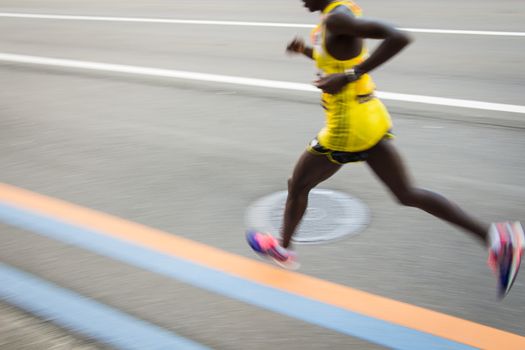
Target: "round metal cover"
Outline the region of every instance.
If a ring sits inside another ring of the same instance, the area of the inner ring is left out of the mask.
[[[347,194],[337,191],[322,189],[315,189],[310,192],[308,207],[297,232],[292,239],[297,243],[318,243],[340,239],[347,236],[355,235],[362,231],[370,222],[369,208],[360,200]],[[261,198],[251,205],[246,212],[246,221],[249,228],[278,235],[281,229],[284,208],[287,195],[287,191],[280,191]]]

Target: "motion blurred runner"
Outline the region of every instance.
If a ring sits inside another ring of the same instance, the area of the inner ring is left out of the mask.
[[[365,161],[376,175],[390,190],[402,205],[416,207],[469,232],[489,247],[489,264],[498,276],[500,297],[505,296],[509,291],[517,275],[525,246],[524,232],[519,222],[507,222],[488,224],[481,222],[464,211],[458,206],[439,194],[414,186],[401,157],[392,140],[390,115],[380,100],[374,95],[375,85],[368,73],[388,61],[410,43],[411,39],[408,35],[385,23],[361,18],[362,10],[353,1],[303,0],[304,5],[312,12],[321,12],[321,21],[311,34],[312,46],[307,46],[302,38],[296,38],[287,45],[287,52],[294,54],[302,54],[315,61],[320,76],[314,84],[323,92],[321,101],[326,117],[326,125],[311,142],[296,164],[292,177],[288,180],[288,194],[285,208],[281,242],[269,234],[249,230],[247,236],[248,242],[256,252],[270,258],[279,265],[289,268],[298,268],[297,256],[291,249],[291,239],[306,210],[310,190],[333,175],[346,163]],[[362,39],[381,39],[381,43],[370,56]]]

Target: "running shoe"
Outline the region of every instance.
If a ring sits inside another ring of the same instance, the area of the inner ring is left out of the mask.
[[[247,232],[246,237],[248,243],[253,250],[260,256],[268,259],[278,265],[286,269],[294,270],[299,268],[300,264],[298,262],[296,253],[281,246],[276,238],[269,234],[250,230]]]
[[[492,268],[498,279],[499,289],[499,294],[500,298],[504,298],[510,291],[518,274],[521,262],[525,249],[525,237],[522,225],[518,222],[502,222],[492,224],[490,229],[500,240],[500,244],[498,250],[490,249],[489,254],[488,265]]]

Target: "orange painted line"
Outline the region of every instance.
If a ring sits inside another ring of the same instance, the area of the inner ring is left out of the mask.
[[[231,274],[250,281],[258,283],[358,313],[478,348],[500,350],[525,350],[525,337],[426,309],[375,295],[298,273],[284,270],[253,260],[236,255],[152,228],[59,200],[8,185],[0,183],[0,201],[41,214],[59,219],[63,222],[101,232],[109,236],[143,246],[155,251],[185,259],[189,261]]]

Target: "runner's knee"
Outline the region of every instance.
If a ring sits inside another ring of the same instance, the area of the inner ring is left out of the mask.
[[[395,196],[397,200],[401,205],[406,206],[413,207],[418,205],[419,193],[419,192],[417,188],[407,188],[395,192]]]

